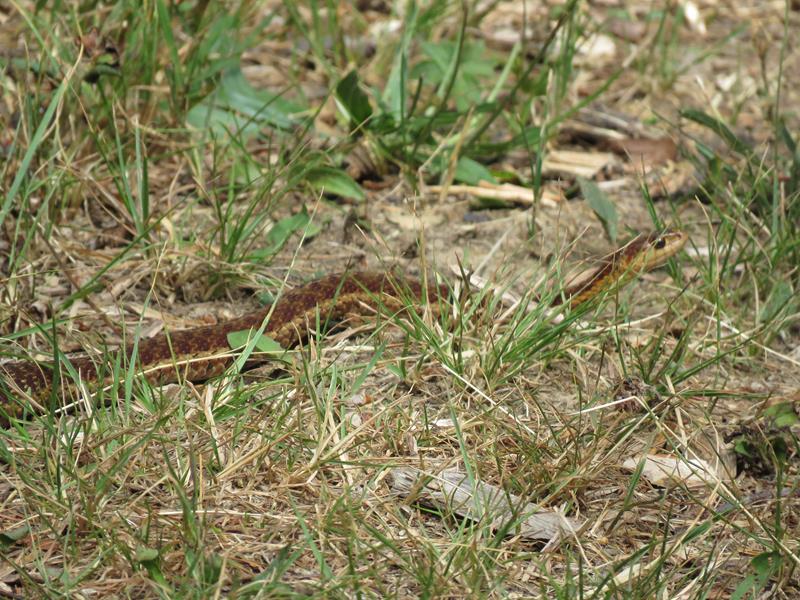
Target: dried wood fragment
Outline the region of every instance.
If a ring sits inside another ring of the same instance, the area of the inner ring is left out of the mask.
[[[589,179],[594,179],[600,171],[614,163],[614,155],[607,152],[562,150],[551,150],[545,158],[542,167],[543,176],[552,177],[560,176],[568,178],[581,177]]]
[[[529,206],[535,202],[535,195],[532,189],[511,184],[492,184],[482,180],[477,186],[467,185],[456,185],[444,186],[434,185],[427,188],[428,193],[437,194],[445,191],[450,194],[468,194],[478,197],[507,202],[519,205]],[[540,200],[542,205],[546,207],[555,207],[563,198],[558,192],[548,189],[543,189]]]

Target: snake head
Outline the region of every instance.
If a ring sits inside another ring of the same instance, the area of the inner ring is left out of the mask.
[[[570,306],[575,307],[595,297],[604,291],[616,286],[622,285],[631,280],[641,273],[658,267],[679,252],[688,240],[688,235],[675,229],[639,235],[608,257],[594,269],[570,281],[562,292],[562,297],[567,298]],[[556,299],[553,304],[559,304],[560,300]]]
[[[662,265],[681,250],[688,240],[688,236],[685,232],[667,229],[663,231],[646,234],[634,239],[624,249],[631,262],[631,268],[637,270],[649,270]]]

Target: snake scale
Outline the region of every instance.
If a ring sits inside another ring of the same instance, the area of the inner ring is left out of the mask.
[[[367,315],[379,310],[398,310],[427,303],[433,307],[447,300],[448,288],[444,284],[427,288],[418,280],[380,272],[355,271],[325,276],[283,294],[273,305],[218,324],[162,334],[125,347],[124,364],[129,364],[135,353],[139,370],[155,385],[183,380],[202,381],[224,373],[237,357],[229,345],[228,333],[259,328],[268,319],[263,332],[286,349],[303,342],[317,321],[335,321],[352,314]],[[573,307],[586,302],[611,287],[632,280],[637,274],[661,265],[683,247],[688,237],[678,230],[640,235],[601,261],[588,277],[565,287],[552,304],[567,303]],[[17,361],[0,363],[0,423],[35,412],[42,413],[52,397],[61,405],[62,401],[54,392],[52,364]],[[82,382],[90,384],[108,383],[108,366],[99,359],[85,356],[69,357],[70,365]],[[62,387],[72,388],[71,377],[61,375]],[[245,369],[264,361],[256,359],[246,362]]]

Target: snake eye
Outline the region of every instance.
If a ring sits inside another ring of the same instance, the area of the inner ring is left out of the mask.
[[[655,247],[658,251],[659,250],[663,249],[666,245],[666,240],[663,238],[659,238],[655,243]]]

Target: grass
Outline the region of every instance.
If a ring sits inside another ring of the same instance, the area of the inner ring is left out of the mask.
[[[800,193],[797,56],[789,35],[796,15],[773,6],[717,12],[704,5],[706,35],[681,7],[525,6],[526,31],[516,3],[418,2],[363,7],[327,2],[117,2],[15,3],[3,14],[0,98],[0,357],[40,360],[58,356],[68,378],[70,353],[84,350],[103,358],[109,385],[82,384],[73,413],[14,420],[0,435],[0,594],[11,597],[341,597],[748,598],[798,595],[798,316]],[[454,289],[455,301],[436,310],[380,316],[314,337],[280,363],[195,384],[152,386],[108,351],[120,342],[231,317],[275,298],[282,288],[353,265],[439,275]],[[686,250],[665,268],[556,320],[547,305],[574,266],[617,245],[613,237],[663,224],[681,227],[691,236]],[[581,526],[558,541],[526,538],[520,506],[511,518],[461,518],[450,509],[392,493],[395,468],[416,468],[434,475],[449,467],[548,511],[558,510]],[[594,156],[604,149],[574,124],[599,102],[680,143],[676,161],[693,169],[688,190],[659,198],[658,185],[681,177],[665,163],[643,178],[634,166],[651,159],[620,156],[590,176],[554,170],[548,160],[563,149]],[[481,183],[534,188],[534,205],[428,192],[428,186]],[[656,457],[680,464],[680,473],[663,478],[649,469]],[[546,192],[571,197],[551,208]],[[627,182],[612,194],[603,178]],[[597,41],[613,42],[613,57]]]

